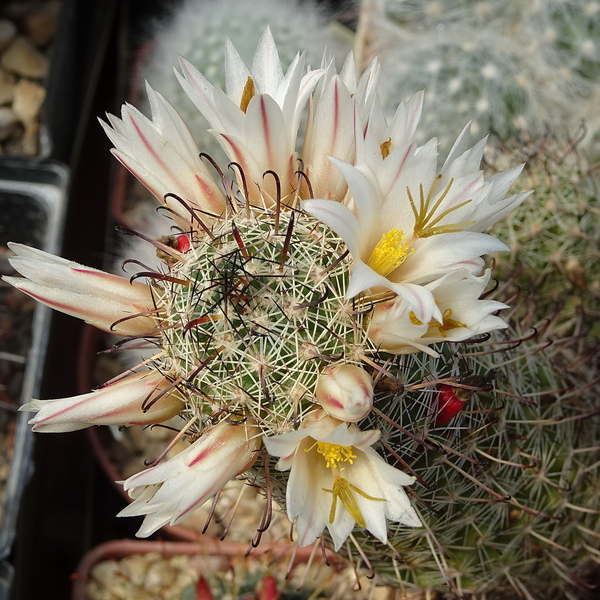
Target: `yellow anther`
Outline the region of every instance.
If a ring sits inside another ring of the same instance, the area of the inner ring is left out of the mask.
[[[424,238],[443,233],[451,233],[461,231],[464,226],[470,225],[475,223],[475,221],[455,223],[435,226],[448,215],[454,211],[471,202],[471,199],[462,202],[444,211],[437,216],[434,215],[441,204],[448,194],[455,179],[451,179],[445,189],[432,207],[430,207],[438,183],[441,179],[443,175],[437,175],[430,187],[427,196],[425,197],[423,185],[419,185],[419,208],[418,211],[414,199],[408,187],[406,188],[409,201],[415,218],[414,235],[420,238]]]
[[[434,326],[438,329],[440,337],[446,337],[449,330],[456,328],[465,328],[468,326],[461,322],[452,319],[452,309],[446,309],[442,315],[443,319],[442,324],[437,324]]]
[[[391,141],[391,136],[390,138],[381,144],[380,143],[380,148],[382,156],[385,160],[390,153]]]
[[[243,90],[240,102],[240,109],[245,113],[246,113],[249,103],[252,98],[255,94],[255,89],[254,82],[252,77],[248,76],[246,83]]]
[[[372,497],[355,486],[342,477],[336,477],[333,484],[333,489],[330,490],[323,488],[323,490],[332,494],[333,498],[329,516],[329,522],[333,523],[335,519],[338,498],[354,520],[361,528],[365,528],[365,521],[359,508],[355,498],[352,492],[355,492],[367,499],[373,501],[385,502],[385,499]]]
[[[409,312],[409,316],[410,322],[414,325],[423,325],[423,322],[419,320],[415,313],[412,311]]]
[[[373,250],[369,259],[368,266],[384,277],[400,266],[413,251],[405,241],[404,234],[401,230],[392,229],[383,235]]]
[[[352,450],[352,446],[344,446],[323,442],[317,442],[317,452],[323,456],[326,462],[326,468],[337,468],[339,462],[348,462],[353,465],[353,459],[357,457]]]

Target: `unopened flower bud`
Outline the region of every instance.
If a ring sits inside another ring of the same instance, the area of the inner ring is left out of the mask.
[[[369,374],[360,367],[353,365],[339,365],[325,368],[320,377],[315,390],[315,395],[319,403],[331,417],[348,422],[356,422],[366,417],[372,408],[373,398],[373,382]]]
[[[160,423],[177,415],[185,406],[182,400],[165,377],[158,371],[141,371],[104,386],[90,393],[73,397],[47,400],[34,399],[20,407],[21,411],[38,412],[29,422],[33,427],[33,431],[52,433],[74,431],[95,425],[146,425]]]

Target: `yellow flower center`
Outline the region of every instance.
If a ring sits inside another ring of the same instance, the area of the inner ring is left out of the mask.
[[[243,90],[240,102],[240,109],[245,113],[246,113],[249,103],[252,98],[255,94],[255,89],[254,82],[252,77],[248,76],[246,83]]]
[[[385,499],[372,497],[355,486],[342,477],[335,477],[333,485],[333,489],[330,490],[323,488],[326,492],[332,493],[333,498],[329,516],[329,522],[334,523],[337,505],[337,500],[339,499],[350,515],[361,528],[365,528],[365,521],[353,494],[355,492],[367,499],[373,501],[385,502]]]
[[[323,456],[326,462],[326,468],[337,468],[339,462],[348,462],[353,465],[353,459],[357,457],[353,452],[351,446],[344,446],[323,442],[317,442],[317,452]]]
[[[434,327],[437,328],[441,337],[446,337],[449,330],[456,328],[467,327],[467,325],[459,321],[452,319],[452,309],[446,309],[442,315],[443,319],[442,324],[435,324]]]
[[[373,250],[367,265],[381,275],[385,277],[403,263],[408,256],[414,252],[405,241],[404,233],[400,230],[396,229],[392,229],[383,235]]]
[[[423,325],[423,322],[420,320],[418,318],[414,312],[412,311],[409,312],[409,316],[410,322],[414,325]]]

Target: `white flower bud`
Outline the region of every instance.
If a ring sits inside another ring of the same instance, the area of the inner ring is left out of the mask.
[[[325,368],[320,377],[316,387],[315,394],[318,402],[330,416],[343,421],[356,422],[366,417],[372,408],[373,398],[373,382],[369,374],[358,366],[345,364]]]

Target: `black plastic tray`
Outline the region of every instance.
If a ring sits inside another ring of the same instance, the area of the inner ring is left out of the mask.
[[[67,167],[55,162],[33,164],[23,160],[0,160],[0,245],[10,241],[24,243],[52,253],[57,253],[60,248],[66,200],[66,193],[69,176]],[[27,413],[19,413],[17,418],[12,462],[6,486],[6,498],[0,525],[0,562],[9,555],[15,535],[17,518],[22,491],[32,471],[31,455],[33,443],[33,435],[27,422],[31,416]],[[38,304],[33,315],[31,340],[21,393],[21,404],[38,395],[40,386],[49,332],[50,309]],[[5,570],[7,575],[4,579],[0,567],[0,580],[10,581],[9,570]],[[0,585],[0,600],[2,597],[2,585]]]

